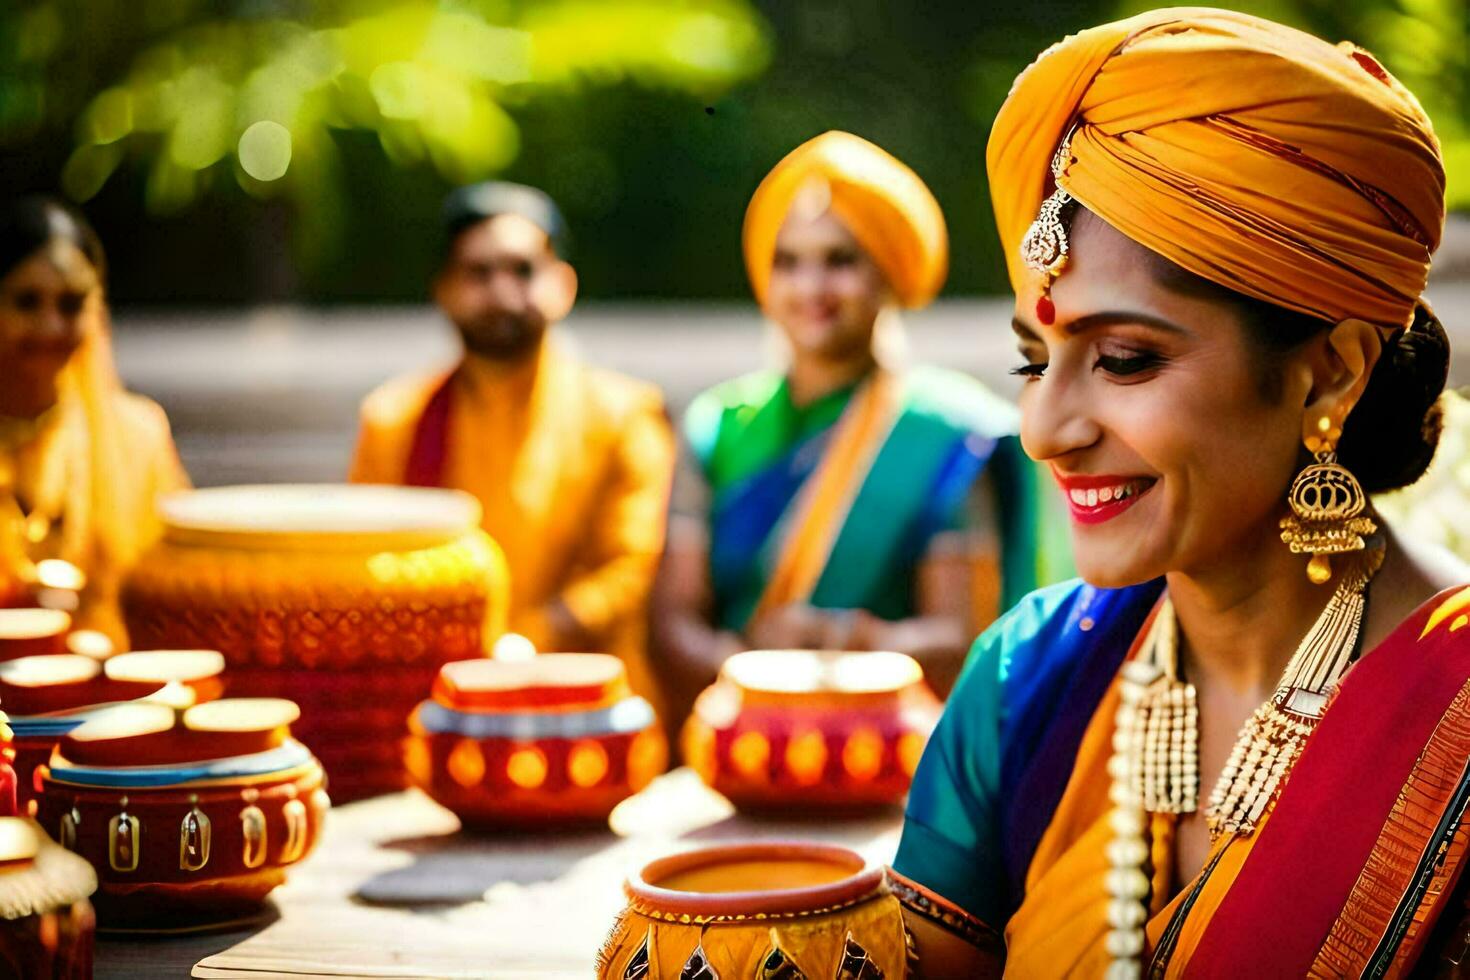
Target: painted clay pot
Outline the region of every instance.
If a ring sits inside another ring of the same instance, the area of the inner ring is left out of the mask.
[[[886,888],[882,867],[868,866],[860,855],[844,848],[824,844],[766,842],[725,845],[682,853],[653,861],[624,885],[628,900],[598,957],[598,980],[638,980],[655,977],[682,977],[701,980],[764,980],[768,978],[838,978],[842,980],[899,980],[907,975],[907,943],[899,904]]]
[[[84,856],[96,870],[101,884],[95,900],[100,923],[106,928],[155,930],[231,921],[256,913],[269,892],[284,881],[286,869],[307,855],[318,840],[328,803],[322,767],[305,746],[290,737],[289,726],[299,713],[295,704],[279,699],[226,699],[179,710],[158,703],[138,702],[104,708],[62,739],[48,766],[38,771],[42,794],[37,819],[66,847]]]
[[[166,700],[181,701],[183,706],[220,697],[223,657],[215,651],[154,651],[119,655],[102,662],[79,654],[40,655],[0,663],[0,703],[11,713],[10,726],[13,732],[19,812],[29,814],[40,789],[35,777],[36,770],[47,763],[60,738],[83,723],[96,709],[118,702],[157,696],[166,686],[175,685]]]
[[[446,664],[435,683],[431,698],[415,709],[404,748],[406,765],[415,783],[471,827],[534,826],[604,822],[615,805],[643,788],[667,766],[667,743],[650,703],[631,693],[622,661],[604,654],[544,654],[525,661],[477,660]]]
[[[899,803],[906,793],[924,745],[942,710],[939,702],[923,680],[921,668],[911,657],[891,652],[753,651],[734,655],[724,664],[717,682],[700,694],[682,735],[685,759],[707,783],[744,810],[860,809]]]
[[[455,491],[371,486],[256,486],[194,491],[164,498],[160,507],[165,526],[164,539],[142,559],[125,584],[122,605],[135,646],[212,648],[225,654],[232,695],[289,697],[302,706],[303,719],[297,733],[333,773],[334,792],[348,800],[405,786],[399,748],[408,715],[446,662],[479,655],[499,631],[506,611],[507,575],[499,548],[479,529],[480,509],[473,497]]]
[[[66,653],[66,637],[71,627],[71,616],[63,610],[36,608],[0,609],[0,661],[10,660],[25,656]]]
[[[95,916],[87,897],[96,889],[96,875],[86,861],[52,843],[34,822],[14,816],[0,818],[0,976],[42,980],[90,980],[92,975]]]

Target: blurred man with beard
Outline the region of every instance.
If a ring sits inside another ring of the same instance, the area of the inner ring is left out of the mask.
[[[632,685],[648,697],[653,693],[644,655],[644,626],[647,597],[663,543],[666,504],[674,457],[673,438],[659,391],[647,384],[578,362],[559,342],[553,326],[570,312],[576,296],[577,275],[560,254],[565,225],[553,201],[539,190],[509,183],[488,183],[457,189],[445,203],[446,254],[432,287],[435,302],[461,334],[465,355],[453,369],[391,380],[364,400],[352,481],[454,488],[474,494],[483,506],[483,527],[505,551],[511,574],[510,629],[527,637],[541,650],[607,651],[627,661]]]

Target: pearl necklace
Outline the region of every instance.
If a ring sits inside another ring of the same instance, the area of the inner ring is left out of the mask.
[[[1108,980],[1135,980],[1141,976],[1151,885],[1145,870],[1151,853],[1146,833],[1150,813],[1190,813],[1196,809],[1198,793],[1198,713],[1195,687],[1178,679],[1177,628],[1172,604],[1166,595],[1138,657],[1124,663],[1120,675],[1120,697],[1109,764],[1112,839],[1105,850],[1109,866],[1105,881],[1108,897],[1106,949],[1111,961],[1107,973]],[[1227,834],[1246,836],[1253,832],[1324,712],[1330,694],[1353,659],[1364,613],[1366,586],[1381,565],[1384,551],[1381,544],[1362,553],[1362,560],[1346,573],[1324,610],[1295,651],[1273,695],[1246,721],[1205,809],[1212,842]]]

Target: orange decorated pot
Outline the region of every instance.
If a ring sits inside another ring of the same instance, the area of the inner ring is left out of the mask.
[[[63,737],[48,766],[37,771],[42,791],[38,815],[41,825],[67,848],[85,857],[96,870],[101,884],[95,902],[100,922],[108,928],[172,928],[231,920],[256,911],[269,892],[284,881],[286,869],[309,853],[319,838],[328,802],[322,767],[307,748],[290,737],[289,726],[299,714],[296,705],[280,699],[226,699],[179,710],[159,703],[139,702],[105,708]]]
[[[297,733],[333,773],[334,792],[346,800],[405,786],[398,746],[407,716],[446,662],[479,655],[499,631],[506,611],[507,573],[498,547],[479,529],[480,509],[474,498],[456,491],[372,486],[254,486],[193,491],[168,497],[160,504],[166,535],[131,574],[123,590],[124,613],[133,643],[140,646],[213,648],[225,654],[232,695],[289,697],[301,705],[304,719]]]
[[[907,975],[907,939],[899,905],[886,887],[882,867],[867,865],[859,854],[830,844],[769,842],[725,845],[677,854],[652,862],[625,884],[627,903],[598,956],[598,980],[640,980],[657,977],[683,977],[701,980],[757,980],[763,978],[850,978],[854,980],[900,980]]]
[[[924,745],[941,712],[940,703],[924,681],[918,663],[906,655],[887,652],[753,651],[735,655],[725,662],[717,682],[700,694],[682,735],[685,759],[709,784],[739,807],[753,810],[842,809],[898,804],[906,793]]]
[[[221,693],[222,656],[215,651],[159,651],[124,654],[102,661],[78,654],[38,655],[0,663],[0,705],[8,710],[14,742],[14,759],[20,813],[30,813],[31,803],[41,792],[35,778],[36,769],[46,764],[60,738],[84,722],[98,708],[119,702],[154,696],[170,685],[176,686],[167,699],[191,703],[216,699]]]
[[[98,883],[90,865],[51,842],[33,821],[12,816],[0,818],[0,976],[38,980],[90,980],[92,975],[95,916],[88,899]]]
[[[619,802],[644,788],[667,764],[667,742],[650,704],[630,691],[623,662],[604,654],[544,654],[524,661],[478,660],[446,664],[440,673],[430,698],[415,709],[404,748],[406,766],[415,783],[469,826],[539,826],[555,823],[602,823]]]

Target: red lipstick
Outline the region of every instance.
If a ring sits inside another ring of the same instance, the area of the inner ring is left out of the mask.
[[[1082,524],[1101,524],[1121,514],[1128,509],[1157,482],[1156,478],[1118,475],[1065,475],[1053,469],[1053,474],[1060,486],[1073,519]]]

